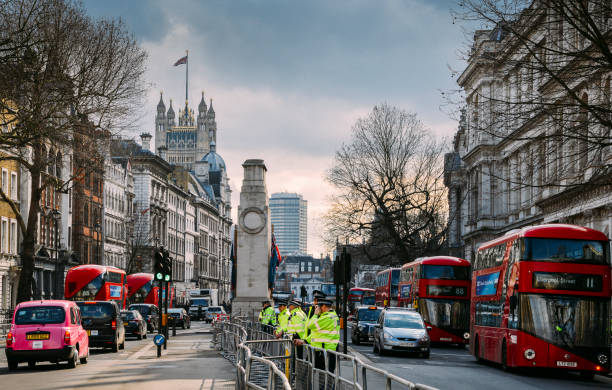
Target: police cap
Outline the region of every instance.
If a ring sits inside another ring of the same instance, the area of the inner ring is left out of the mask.
[[[289,305],[291,305],[298,306],[298,307],[302,305],[302,301],[298,298],[294,298],[289,301]]]
[[[319,298],[318,301],[318,305],[321,305],[332,306],[333,303],[332,300],[324,298]]]
[[[288,300],[284,298],[278,298],[274,301],[276,301],[277,305],[281,306],[287,306]]]
[[[323,299],[327,297],[327,294],[319,290],[314,290],[312,294],[315,299]]]

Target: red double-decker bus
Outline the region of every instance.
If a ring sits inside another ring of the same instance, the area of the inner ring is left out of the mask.
[[[397,297],[400,269],[401,268],[389,268],[378,273],[376,279],[375,300],[376,306],[393,307],[397,306]]]
[[[355,288],[350,288],[348,296],[348,301],[351,303],[356,304],[373,305],[375,300],[375,290],[370,288],[354,287]]]
[[[610,301],[611,293],[609,241],[605,234],[592,229],[571,225],[551,224],[524,228],[484,244],[479,248],[473,268],[472,285],[471,327],[472,338],[471,351],[478,360],[484,359],[500,363],[504,367],[547,367],[578,371],[585,377],[592,377],[597,372],[610,372]]]
[[[398,305],[404,307],[412,307],[419,311],[427,327],[432,342],[459,344],[469,344],[470,306],[470,281],[471,275],[470,262],[456,257],[442,256],[431,257],[419,258],[401,267],[398,294]]]
[[[154,275],[150,273],[136,273],[127,275],[127,284],[128,288],[127,299],[128,304],[145,303],[158,305],[160,287],[155,285]],[[170,287],[169,307],[173,307],[173,303],[175,298],[175,287]],[[165,288],[162,290],[163,298],[165,298]]]
[[[154,285],[154,275],[150,273],[136,273],[127,275],[128,292],[127,299],[129,304],[139,303],[158,304],[159,294],[159,287]]]
[[[66,274],[65,287],[65,298],[69,300],[79,301],[94,300],[115,300],[121,308],[125,308],[127,293],[127,283],[125,271],[115,267],[90,264],[71,267]]]

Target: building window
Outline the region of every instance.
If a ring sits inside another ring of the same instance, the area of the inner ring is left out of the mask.
[[[17,254],[17,225],[16,221],[12,220],[11,219],[10,228],[10,253],[13,254]]]
[[[7,252],[8,232],[8,221],[4,219],[3,219],[1,223],[1,229],[0,246],[0,250],[3,254]]]
[[[17,173],[15,172],[11,172],[11,187],[10,196],[12,200],[16,200],[18,199],[17,192],[18,186],[17,177]]]
[[[2,169],[2,179],[1,186],[2,190],[7,196],[9,195],[8,190],[8,172],[6,169]]]

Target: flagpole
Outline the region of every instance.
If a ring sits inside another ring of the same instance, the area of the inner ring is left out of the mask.
[[[186,64],[186,98],[185,100],[187,105],[188,97],[188,62],[188,50],[186,50],[186,54],[187,59]]]

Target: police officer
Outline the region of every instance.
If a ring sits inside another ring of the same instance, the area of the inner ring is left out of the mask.
[[[287,299],[278,299],[277,302],[279,309],[279,313],[277,319],[278,325],[275,332],[275,336],[278,338],[282,337],[282,335],[288,332],[288,328],[287,328],[290,316],[290,312],[287,307]]]
[[[313,290],[313,296],[314,304],[309,307],[307,315],[310,320],[314,314],[315,308],[318,302],[318,299],[323,298],[323,299],[327,298],[327,295],[323,292],[319,290]]]
[[[307,342],[314,347],[336,352],[340,338],[340,332],[339,319],[332,307],[332,301],[326,298],[320,298],[315,309],[315,316],[309,321],[308,326],[310,332],[305,341],[301,340],[294,340],[295,345],[302,345]],[[325,363],[323,351],[315,351],[315,368],[321,369],[325,369]],[[335,357],[330,354],[328,357],[328,369],[331,373],[335,371]]]
[[[304,340],[306,337],[306,329],[307,317],[301,307],[301,301],[296,298],[289,301],[289,305],[290,315],[287,328],[287,334],[294,340]],[[299,345],[296,349],[296,353],[297,357],[301,359],[303,355],[303,348]]]
[[[262,301],[263,308],[259,315],[259,322],[266,327],[274,327],[276,324],[276,318],[274,310],[271,305],[269,300]]]

